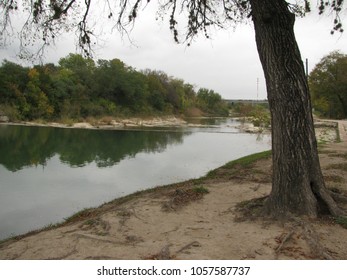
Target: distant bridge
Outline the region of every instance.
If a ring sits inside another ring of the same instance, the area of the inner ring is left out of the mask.
[[[267,99],[261,100],[253,100],[237,99],[224,99],[224,101],[231,105],[239,103],[248,104],[268,104],[268,100]]]

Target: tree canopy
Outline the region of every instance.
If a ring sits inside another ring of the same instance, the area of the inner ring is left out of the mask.
[[[168,76],[165,72],[148,70],[138,71],[127,65],[119,59],[93,61],[91,58],[85,58],[78,54],[71,54],[59,60],[59,65],[50,64],[38,65],[28,68],[5,60],[0,67],[0,107],[12,120],[53,119],[75,119],[91,117],[140,115],[177,114],[184,114],[191,108],[199,108],[206,114],[224,116],[228,114],[228,110],[220,95],[212,90],[203,89],[209,93],[208,97],[199,94],[202,89],[196,90],[194,86],[174,77]]]
[[[313,106],[316,113],[326,118],[337,118],[339,119],[347,117],[347,55],[341,53],[337,51],[334,51],[322,58],[309,75],[309,82],[312,98]]]

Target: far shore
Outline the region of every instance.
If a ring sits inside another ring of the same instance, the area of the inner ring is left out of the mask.
[[[189,120],[220,119],[224,119],[228,118],[240,121],[242,124],[237,127],[241,132],[252,133],[259,133],[268,132],[270,130],[255,126],[245,118],[229,117],[217,117],[219,116],[211,117],[183,117],[171,115],[169,116],[145,117],[147,118],[134,117],[128,118],[106,117],[98,119],[88,118],[82,121],[50,121],[37,120],[31,121],[5,122],[0,122],[0,125],[15,125],[24,126],[43,127],[66,128],[88,129],[103,130],[122,130],[163,129],[190,128],[208,128],[219,127],[218,125],[202,124],[186,121]]]
[[[81,121],[71,122],[73,121],[65,122],[36,121],[4,122],[0,124],[14,125],[33,126],[51,127],[64,128],[71,128],[94,129],[123,129],[147,127],[181,127],[188,126],[187,122],[182,119],[178,117],[172,116],[168,116],[166,117],[157,117],[142,119],[144,118],[106,118],[96,119]]]
[[[249,118],[245,117],[202,117],[183,117],[170,115],[168,116],[161,116],[141,118],[141,117],[120,118],[116,117],[105,117],[97,119],[93,118],[87,118],[82,121],[47,121],[41,120],[10,122],[0,122],[0,125],[12,125],[40,127],[69,128],[84,129],[107,130],[121,130],[164,129],[187,128],[204,128],[219,127],[214,125],[207,125],[187,122],[188,119],[194,120],[213,119],[224,119],[229,118],[240,122],[241,124],[237,127],[241,133],[270,133],[272,128],[269,128],[254,126]],[[315,119],[315,126],[317,137],[321,142],[331,142],[336,136],[336,135],[331,128],[337,128],[338,121],[334,120],[329,120]]]

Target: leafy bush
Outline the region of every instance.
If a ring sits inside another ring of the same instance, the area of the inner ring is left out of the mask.
[[[10,119],[9,120],[9,121],[14,122],[20,120],[22,118],[19,111],[16,107],[5,104],[1,104],[0,107],[0,112],[1,112]]]

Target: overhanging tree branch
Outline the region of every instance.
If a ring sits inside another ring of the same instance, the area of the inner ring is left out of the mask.
[[[95,26],[97,22],[92,22],[89,16],[92,11],[92,5],[100,5],[100,1],[85,0],[4,0],[0,2],[0,26],[1,46],[6,44],[6,40],[14,31],[11,26],[11,17],[16,13],[28,13],[28,19],[20,34],[22,40],[27,42],[22,45],[37,45],[39,40],[38,36],[42,37],[41,43],[43,48],[53,43],[56,37],[61,35],[65,31],[70,31],[74,30],[78,39],[78,46],[86,56],[91,56],[93,48],[92,36],[96,37],[91,26]],[[194,38],[200,33],[209,39],[211,27],[218,28],[228,27],[232,24],[237,24],[251,16],[250,0],[158,0],[159,8],[158,12],[169,17],[169,26],[172,32],[174,41],[179,42],[185,42],[189,45]],[[139,13],[140,7],[147,5],[154,0],[101,0],[108,6],[107,19],[114,23],[120,32],[128,34],[130,24],[134,24]],[[332,13],[334,17],[332,32],[343,32],[342,24],[340,16],[344,2],[344,0],[318,0],[318,9],[320,14],[325,12]],[[287,1],[290,8],[296,15],[303,16],[311,10],[311,0],[298,0],[294,1]],[[180,21],[185,15],[187,21],[184,27]],[[182,35],[181,30],[186,30]],[[38,35],[34,34],[33,29]]]

